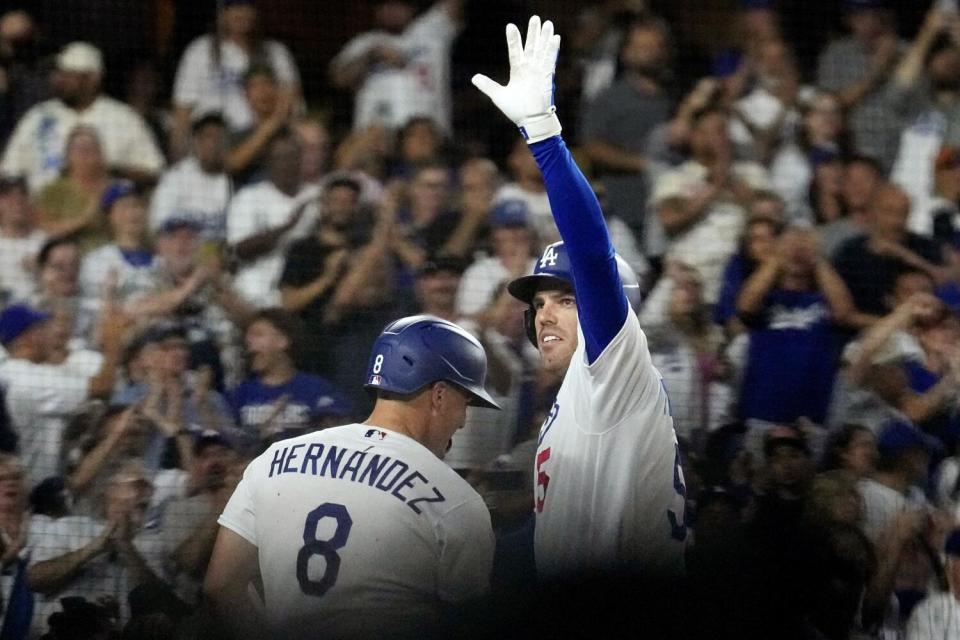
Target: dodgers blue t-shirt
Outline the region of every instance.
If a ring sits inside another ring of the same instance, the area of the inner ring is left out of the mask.
[[[241,383],[231,394],[230,401],[238,424],[243,431],[254,438],[260,438],[262,426],[270,420],[269,434],[299,435],[311,428],[322,418],[334,416],[350,416],[351,408],[341,392],[329,382],[318,376],[298,371],[287,383],[275,386],[266,385],[257,377],[250,378]]]
[[[745,375],[741,391],[741,411],[743,419],[755,419],[789,424],[803,415],[819,425],[824,423],[832,391],[836,369],[836,360],[830,311],[825,297],[819,292],[803,292],[774,289],[765,297],[763,310],[757,315],[743,319],[750,329],[750,344]]]

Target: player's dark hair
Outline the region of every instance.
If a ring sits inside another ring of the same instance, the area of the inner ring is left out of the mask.
[[[280,308],[274,307],[259,310],[248,320],[247,327],[261,321],[268,323],[281,333],[288,338],[289,344],[286,354],[295,359],[303,332],[302,320]]]

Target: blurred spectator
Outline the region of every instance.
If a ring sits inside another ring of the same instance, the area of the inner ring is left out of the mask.
[[[731,140],[738,150],[738,157],[755,160],[768,166],[780,148],[797,137],[801,123],[800,109],[813,98],[814,91],[812,87],[803,85],[792,52],[786,43],[779,39],[767,39],[753,44],[752,88],[731,105]]]
[[[450,48],[461,27],[462,0],[437,0],[420,16],[415,17],[416,6],[408,0],[382,0],[377,2],[374,14],[375,28],[356,36],[345,45],[329,65],[334,86],[355,91],[353,128],[359,131],[377,123],[396,130],[416,115],[431,117],[444,132],[451,131],[452,113],[450,75]]]
[[[154,256],[147,245],[147,211],[143,197],[131,181],[119,181],[111,185],[104,193],[100,202],[100,213],[108,219],[111,230],[111,242],[87,254],[81,263],[79,282],[84,312],[96,317],[100,312],[104,297],[112,297],[122,305],[132,304],[151,291]]]
[[[129,617],[127,596],[134,587],[141,583],[164,580],[164,565],[168,552],[157,529],[148,527],[147,512],[154,486],[134,462],[115,473],[105,492],[102,518],[72,517],[34,523],[30,532],[33,550],[28,576],[31,586],[38,594],[36,615],[43,619],[56,610],[57,601],[67,596],[87,598],[92,601],[112,600],[119,608],[121,621]]]
[[[702,450],[706,433],[728,422],[730,417],[727,410],[731,400],[729,391],[722,386],[726,375],[726,366],[719,356],[724,340],[722,329],[711,324],[708,307],[702,299],[702,285],[696,272],[682,264],[670,262],[664,279],[670,280],[670,285],[657,289],[667,294],[665,301],[649,296],[639,316],[647,336],[653,363],[661,373],[663,381],[669,393],[672,414],[678,438],[691,445],[694,451]]]
[[[445,142],[444,135],[437,124],[432,118],[425,116],[417,116],[409,119],[399,132],[397,150],[397,156],[388,169],[388,178],[393,178],[405,180],[411,179],[418,168],[425,165],[443,163]]]
[[[462,322],[460,313],[457,307],[457,301],[458,293],[467,264],[463,259],[442,256],[429,259],[422,265],[417,275],[416,290],[416,299],[419,313],[436,316],[455,323]]]
[[[498,303],[494,295],[502,283],[532,272],[537,251],[537,244],[530,214],[524,202],[519,200],[505,200],[497,204],[491,216],[491,256],[479,259],[467,268],[463,275],[457,296],[457,307],[459,315],[471,317],[481,316]],[[481,325],[486,323],[478,319]]]
[[[471,253],[479,226],[481,210],[473,209],[457,212],[451,208],[451,195],[450,172],[443,164],[428,164],[420,167],[414,174],[407,191],[407,202],[396,213],[395,226],[390,238],[391,248],[398,261],[398,289],[402,298],[405,292],[412,292],[414,275],[428,255],[442,255],[466,257]]]
[[[838,247],[833,259],[834,265],[849,289],[859,312],[879,317],[886,312],[886,296],[892,292],[894,281],[898,272],[908,267],[926,272],[938,283],[944,280],[943,257],[939,246],[931,240],[907,230],[907,221],[910,210],[910,200],[899,188],[889,185],[879,188],[870,205],[867,221],[866,235],[851,238]]]
[[[100,51],[88,43],[74,42],[63,49],[57,59],[57,71],[54,75],[56,98],[40,103],[29,110],[18,123],[0,163],[0,170],[8,174],[22,174],[26,176],[31,192],[36,193],[57,178],[65,163],[66,141],[71,131],[80,123],[95,129],[99,135],[107,165],[114,172],[139,182],[150,182],[156,179],[165,162],[150,131],[140,116],[126,105],[101,93],[101,82],[104,70]]]
[[[778,236],[782,229],[782,224],[766,217],[753,217],[747,223],[740,244],[740,250],[730,258],[724,270],[720,291],[717,302],[713,308],[713,321],[724,327],[731,336],[745,332],[745,328],[737,316],[736,301],[744,283],[775,249]]]
[[[169,149],[168,132],[170,123],[169,102],[163,75],[157,62],[147,59],[136,63],[128,73],[125,90],[125,101],[144,121],[150,129],[162,150]]]
[[[252,66],[243,77],[243,89],[253,117],[251,125],[234,131],[231,137],[230,149],[225,161],[226,170],[234,179],[238,185],[250,184],[263,179],[266,159],[271,143],[276,139],[291,134],[287,127],[292,123],[293,95],[282,90],[272,69],[268,66]]]
[[[860,424],[848,423],[832,434],[828,441],[822,464],[822,468],[826,471],[840,470],[850,473],[856,478],[864,478],[872,474],[875,469],[878,455],[875,436],[871,429]]]
[[[857,483],[859,479],[858,475],[845,469],[836,468],[817,475],[813,480],[809,497],[805,510],[804,519],[816,526],[827,526],[831,524],[840,523],[858,527],[863,517],[863,506]]]
[[[29,201],[25,181],[18,177],[0,177],[0,307],[6,302],[29,300],[35,290],[36,256],[47,236],[35,226],[34,212]]]
[[[340,391],[323,378],[298,370],[296,361],[303,348],[303,330],[298,320],[279,309],[262,309],[254,315],[246,328],[245,342],[251,376],[230,393],[230,402],[237,423],[247,440],[253,443],[252,450],[258,453],[271,442],[324,428],[352,413]]]
[[[940,148],[932,162],[932,190],[928,196],[912,207],[908,223],[909,229],[915,233],[933,237],[939,242],[953,246],[957,238],[957,230],[960,226],[960,168],[960,147],[945,146]]]
[[[845,165],[840,155],[829,151],[813,151],[809,158],[810,179],[806,196],[807,213],[810,221],[819,228],[823,228],[841,219],[845,213],[843,195]],[[821,245],[826,254],[829,250],[825,245],[825,234],[821,231]]]
[[[877,158],[884,167],[891,167],[896,154],[899,123],[886,91],[891,73],[904,46],[897,36],[894,15],[887,0],[843,0],[846,22],[852,34],[829,44],[820,57],[816,83],[822,88],[837,94],[843,107],[850,115],[849,122],[855,149],[860,153]]]
[[[827,261],[818,254],[813,230],[792,228],[780,235],[775,248],[745,282],[737,299],[737,310],[741,320],[749,329],[750,342],[745,375],[741,390],[740,409],[743,418],[778,423],[791,423],[802,416],[819,425],[825,425],[835,370],[835,357],[831,346],[834,326],[857,323],[851,297],[843,282]],[[782,367],[783,362],[791,362],[789,367]]]
[[[140,320],[155,318],[172,318],[184,326],[190,339],[191,359],[194,369],[204,363],[214,370],[216,388],[222,389],[225,375],[233,381],[238,380],[242,366],[236,327],[242,326],[253,309],[233,288],[216,257],[205,257],[201,241],[201,231],[195,220],[170,218],[158,229],[155,242],[156,256],[152,270],[150,288],[142,297],[128,306],[128,310]]]
[[[230,202],[227,214],[227,239],[239,263],[235,279],[235,287],[248,303],[258,308],[273,306],[281,301],[277,287],[283,268],[283,257],[286,249],[295,241],[309,235],[318,220],[318,212],[314,201],[318,194],[318,186],[302,184],[300,172],[301,152],[298,142],[289,135],[273,140],[269,148],[267,162],[267,180],[242,188]]]
[[[325,125],[319,120],[312,118],[303,118],[296,121],[292,128],[301,146],[301,177],[305,184],[319,184],[327,174],[329,167],[331,151],[330,147],[331,143],[330,134]]]
[[[909,619],[906,634],[906,640],[933,640],[949,637],[960,629],[960,529],[954,529],[948,537],[944,546],[944,553],[946,557],[946,575],[949,589],[943,592],[931,594],[915,608]]]
[[[815,211],[824,218],[819,229],[824,254],[832,259],[840,246],[848,240],[866,232],[876,196],[884,181],[882,169],[875,160],[866,156],[855,155],[847,160],[841,180],[840,202],[842,213],[839,217],[828,218],[827,208],[837,206],[829,200],[836,196],[836,192],[828,191],[817,194],[827,196],[818,205]],[[824,185],[828,190],[830,185]]]
[[[663,21],[649,19],[633,23],[627,31],[620,54],[621,74],[611,87],[599,94],[590,104],[586,111],[581,135],[585,153],[603,179],[606,190],[607,207],[605,212],[623,219],[636,233],[641,234],[644,228],[645,208],[642,204],[647,201],[648,161],[646,150],[648,137],[655,128],[669,119],[673,101],[669,94],[669,33]]]
[[[76,125],[67,137],[64,164],[61,175],[42,188],[34,199],[39,215],[38,224],[50,235],[59,237],[74,236],[79,240],[85,252],[98,248],[109,241],[110,233],[109,226],[100,209],[100,199],[110,183],[109,173],[99,134],[94,128],[84,125]]]
[[[172,470],[168,472],[180,476],[182,486],[178,493],[167,497],[160,505],[161,516],[160,535],[164,540],[163,547],[169,551],[170,580],[178,595],[189,605],[198,605],[201,586],[219,529],[217,520],[239,481],[243,469],[237,465],[237,455],[230,443],[215,431],[206,431],[197,435],[193,444],[192,462],[187,470]]]
[[[458,173],[459,183],[459,207],[464,219],[474,222],[474,227],[467,225],[464,231],[471,234],[477,245],[487,248],[489,243],[489,217],[493,209],[493,201],[501,181],[499,171],[495,163],[488,158],[472,158],[460,165]]]
[[[208,430],[216,430],[234,438],[236,434],[229,406],[223,396],[214,389],[214,372],[210,365],[204,363],[191,370],[191,346],[188,333],[181,324],[161,323],[149,328],[140,336],[141,348],[152,347],[152,353],[144,354],[142,375],[130,379],[114,393],[111,402],[119,404],[141,403],[140,411],[155,429],[148,450],[142,457],[147,469],[152,473],[168,462],[167,456],[180,454],[184,465],[188,465],[189,451],[184,449],[180,436],[185,432]]]
[[[79,309],[79,283],[80,250],[76,241],[68,238],[55,238],[45,242],[39,251],[36,260],[37,291],[36,296],[31,302],[40,302],[48,300],[62,299],[70,301]]]
[[[811,209],[814,213],[813,220],[818,223],[839,217],[840,212],[828,208],[829,201],[824,202],[827,193],[815,191],[816,203],[811,201],[811,186],[819,188],[826,185],[815,180],[823,165],[835,166],[848,151],[842,108],[837,97],[829,92],[812,92],[795,105],[798,112],[795,131],[781,139],[770,161],[770,171],[774,189],[789,205],[791,218],[810,217]]]
[[[734,251],[745,224],[745,212],[756,190],[769,188],[767,171],[755,163],[734,161],[728,133],[728,116],[723,110],[707,109],[695,115],[689,139],[689,159],[678,167],[660,175],[654,183],[651,204],[669,240],[664,260],[676,259],[696,269],[702,279],[704,300],[711,305],[717,300],[723,268]]]
[[[559,240],[559,233],[553,220],[552,212],[539,168],[527,144],[522,138],[518,138],[513,145],[507,159],[511,180],[498,189],[494,197],[495,204],[507,200],[520,200],[526,203],[542,246]]]
[[[257,10],[252,0],[227,0],[218,4],[215,32],[196,38],[185,50],[178,66],[173,88],[174,120],[171,135],[171,154],[175,159],[187,153],[191,119],[212,111],[221,112],[230,130],[234,132],[250,128],[254,122],[251,108],[244,96],[243,81],[248,70],[256,66],[267,66],[277,79],[288,103],[294,105],[299,102],[300,79],[296,64],[288,49],[280,42],[264,38],[260,32]]]
[[[0,362],[0,381],[5,389],[6,407],[19,440],[18,449],[31,486],[51,475],[60,475],[62,469],[63,437],[68,417],[89,399],[108,396],[112,391],[121,351],[121,341],[128,322],[119,311],[111,310],[109,322],[103,323],[101,330],[103,361],[98,371],[91,375],[68,366],[47,364],[50,354],[50,317],[23,305],[12,305],[0,313],[0,342],[9,356]]]
[[[49,64],[40,31],[30,14],[21,9],[9,11],[0,16],[0,66],[3,70],[4,79],[0,93],[3,114],[0,118],[0,144],[5,144],[14,126],[27,111],[36,104],[50,97]]]
[[[387,197],[380,209],[378,219],[374,222],[370,212],[359,206],[360,188],[358,182],[345,178],[329,182],[324,191],[322,216],[311,235],[291,245],[287,252],[279,287],[284,310],[299,315],[304,321],[307,333],[300,352],[305,369],[325,376],[345,393],[353,409],[361,413],[371,400],[355,382],[363,377],[365,362],[355,356],[368,348],[382,327],[385,306],[401,295],[389,287],[393,274],[388,245],[398,234],[392,227],[396,204],[394,194]]]
[[[892,87],[892,99],[903,128],[899,143],[899,152],[891,174],[891,179],[907,192],[913,203],[914,211],[926,209],[934,187],[934,163],[941,145],[960,145],[960,130],[956,123],[960,113],[960,29],[960,18],[955,11],[946,11],[937,3],[933,3],[919,32],[894,73]],[[912,230],[929,234],[929,229],[916,228],[911,225]]]
[[[211,113],[202,116],[192,122],[192,145],[188,156],[164,172],[151,198],[150,213],[150,228],[155,231],[171,219],[188,220],[197,224],[201,230],[203,238],[212,243],[220,243],[226,240],[226,213],[228,200],[232,194],[232,184],[224,169],[227,142],[225,122],[219,114]]]
[[[876,472],[870,477],[860,480],[860,489],[865,508],[864,531],[875,543],[893,522],[897,514],[910,506],[926,505],[923,490],[932,449],[936,446],[933,439],[925,435],[908,422],[894,421],[885,425],[880,432],[877,441],[879,455]]]

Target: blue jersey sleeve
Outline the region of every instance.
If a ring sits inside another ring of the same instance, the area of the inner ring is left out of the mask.
[[[533,144],[531,148],[541,171],[555,221],[569,256],[573,274],[580,325],[585,338],[588,362],[593,363],[623,327],[629,308],[618,271],[615,254],[600,206],[590,185],[574,161],[562,138],[556,136],[547,140]]]

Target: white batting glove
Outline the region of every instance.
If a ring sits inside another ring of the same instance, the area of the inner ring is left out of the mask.
[[[504,86],[481,74],[474,75],[471,82],[490,98],[497,107],[517,125],[528,143],[538,142],[561,133],[561,125],[555,114],[554,97],[554,77],[561,36],[553,34],[553,24],[549,20],[541,25],[539,16],[532,16],[529,22],[525,46],[521,42],[520,32],[514,24],[507,24],[506,35],[510,67],[510,76],[508,84]]]

